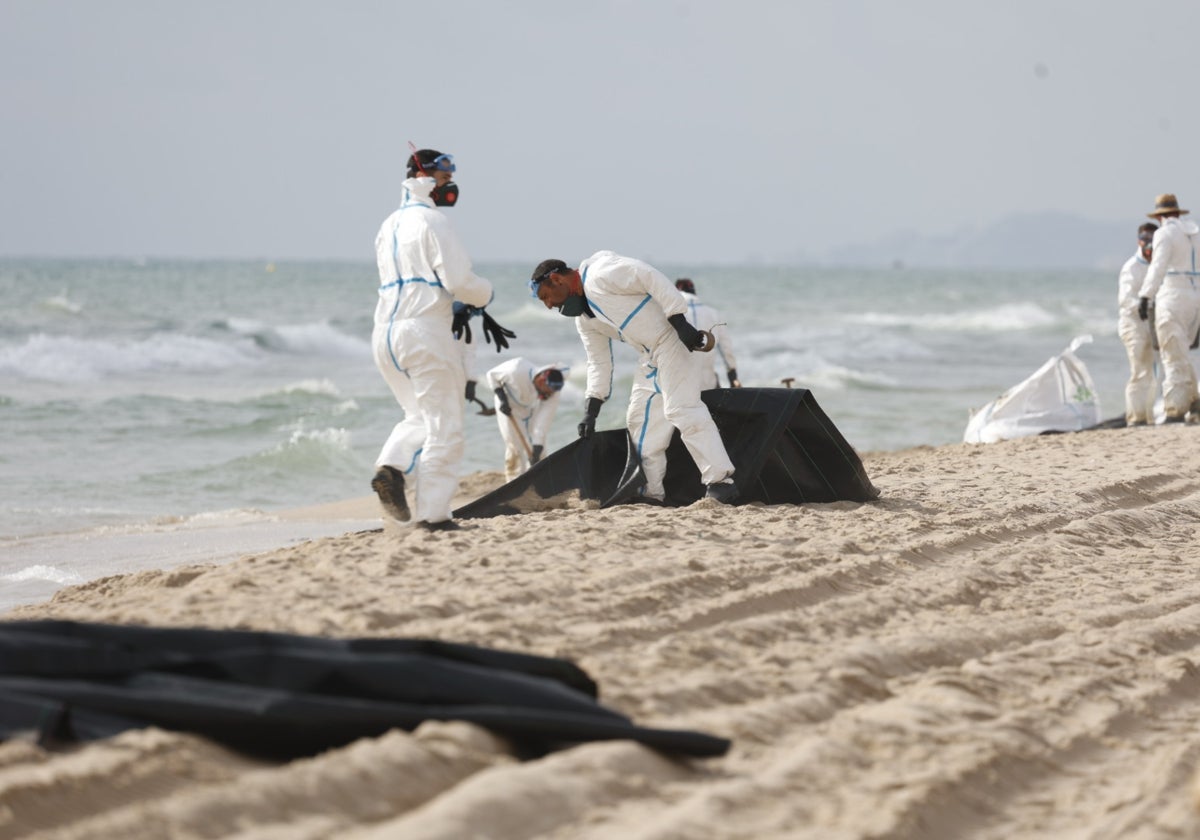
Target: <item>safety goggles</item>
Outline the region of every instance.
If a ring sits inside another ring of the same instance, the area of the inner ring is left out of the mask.
[[[557,378],[552,379],[547,371],[542,371],[536,375],[534,381],[536,386],[552,391],[557,392],[563,390],[564,382],[560,372]]]
[[[537,297],[538,289],[541,283],[547,280],[551,275],[562,272],[562,269],[549,269],[541,275],[531,280],[529,284],[533,297]]]
[[[457,170],[453,162],[453,156],[448,154],[441,154],[430,162],[422,165],[422,169],[426,171],[437,171],[453,173]]]

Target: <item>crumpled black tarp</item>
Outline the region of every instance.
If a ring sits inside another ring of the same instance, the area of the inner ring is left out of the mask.
[[[1126,428],[1128,424],[1124,415],[1116,416],[1079,430],[1080,431],[1107,430],[1111,429]],[[1060,432],[1051,431],[1039,433],[1042,434],[1054,434]]]
[[[397,728],[412,730],[425,720],[460,720],[475,723],[509,739],[526,756],[584,741],[630,739],[665,752],[700,757],[724,755],[730,741],[698,732],[641,727],[597,702],[595,682],[570,661],[432,640],[367,638],[337,639],[262,632],[138,627],[61,621],[0,621],[0,740],[33,734],[44,744],[93,740],[148,726],[193,732],[247,753],[285,760],[310,755]]]
[[[744,388],[705,390],[701,396],[711,412],[735,468],[735,479],[741,495],[740,503],[793,504],[840,501],[866,502],[879,497],[859,458],[807,389],[765,389]],[[576,489],[581,499],[597,501],[602,508],[635,500],[646,481],[635,450],[625,430],[610,430],[576,441],[550,455],[515,480],[453,512],[457,518],[483,518],[545,509],[545,500]],[[690,505],[704,494],[699,472],[676,431],[668,450],[668,464],[664,484],[667,505]]]

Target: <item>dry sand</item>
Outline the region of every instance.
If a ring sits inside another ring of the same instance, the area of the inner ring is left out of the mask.
[[[686,509],[559,510],[473,522],[456,534],[431,534],[395,527],[322,539],[225,564],[112,577],[62,591],[47,603],[15,609],[7,617],[263,629],[341,636],[380,635],[431,637],[572,658],[599,681],[603,701],[644,725],[696,729],[734,739],[725,758],[680,763],[628,742],[591,743],[522,763],[486,732],[464,724],[425,725],[284,765],[258,764],[191,735],[144,730],[61,754],[16,742],[0,745],[0,838],[637,838],[1200,838],[1200,548],[1200,428],[1168,427],[1047,436],[985,446],[960,445],[865,455],[863,462],[882,495],[876,503],[726,508],[702,501]],[[475,475],[466,490],[480,493],[496,477]]]

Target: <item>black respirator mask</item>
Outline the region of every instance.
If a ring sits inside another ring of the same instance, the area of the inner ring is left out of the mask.
[[[454,173],[456,169],[452,155],[441,154],[427,163],[418,163],[415,153],[409,164],[409,178],[417,175],[432,177],[435,172],[443,172]],[[459,196],[459,187],[452,180],[433,189],[430,195],[436,206],[455,206]]]
[[[459,194],[459,190],[458,185],[451,181],[441,186],[435,188],[431,193],[431,197],[437,206],[455,206],[458,200]]]
[[[567,297],[564,301],[558,308],[560,313],[567,317],[575,317],[585,314],[594,318],[587,304],[586,299],[583,295],[572,295]]]

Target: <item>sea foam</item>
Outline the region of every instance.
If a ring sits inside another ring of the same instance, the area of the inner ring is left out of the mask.
[[[118,342],[36,333],[28,337],[23,344],[0,348],[0,372],[24,379],[66,383],[150,372],[212,371],[246,366],[255,363],[254,353],[247,348],[181,334],[155,334],[143,340]]]
[[[1061,323],[1063,319],[1037,304],[1030,302],[1022,302],[981,309],[941,313],[915,313],[869,312],[849,316],[847,320],[853,323],[889,327],[909,327],[922,330],[969,332],[1005,332],[1052,327]]]

